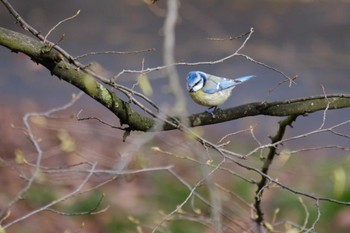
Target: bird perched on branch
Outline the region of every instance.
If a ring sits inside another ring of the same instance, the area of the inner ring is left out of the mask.
[[[197,103],[201,105],[209,107],[208,110],[213,109],[210,113],[214,116],[213,114],[216,110],[219,105],[221,105],[230,97],[232,89],[237,85],[257,76],[251,75],[242,77],[235,79],[229,79],[212,75],[199,71],[190,71],[187,77],[187,89],[192,99]]]

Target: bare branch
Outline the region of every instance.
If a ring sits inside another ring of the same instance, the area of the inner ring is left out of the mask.
[[[249,32],[242,33],[241,35],[235,36],[234,37],[230,36],[227,38],[208,38],[208,40],[218,41],[222,41],[229,40],[239,39],[246,36],[250,34],[250,30]]]
[[[257,186],[258,186],[255,197],[254,208],[255,206],[257,216],[255,220],[254,220],[257,224],[258,227],[263,226],[264,222],[263,212],[261,206],[261,199],[264,190],[271,181],[268,180],[266,176],[263,176]],[[271,138],[272,144],[281,141],[284,135],[287,126],[289,125],[296,120],[297,116],[298,115],[292,115],[284,120],[279,122],[279,128],[276,134],[272,137]],[[271,164],[272,164],[273,160],[277,153],[276,148],[274,145],[269,148],[269,152],[265,160],[261,170],[262,173],[267,175]]]
[[[31,188],[33,183],[37,177],[40,171],[40,169],[42,157],[43,152],[38,142],[36,137],[34,135],[31,127],[29,121],[31,117],[36,116],[48,116],[56,112],[64,110],[70,107],[81,97],[83,93],[82,92],[77,95],[77,96],[72,98],[71,102],[60,107],[51,109],[48,111],[40,113],[27,113],[23,118],[23,120],[27,134],[28,137],[31,142],[35,148],[37,152],[37,155],[34,170],[30,178],[27,178],[27,183],[18,193],[13,200],[9,201],[7,205],[2,208],[0,212],[0,216],[2,216],[18,201],[22,198],[23,198],[24,194]]]
[[[60,198],[53,201],[45,205],[26,214],[4,225],[3,224],[3,229],[5,229],[32,216],[40,212],[44,211],[53,206],[70,198],[75,196],[79,194],[79,193],[85,185],[88,181],[89,181],[90,177],[95,173],[93,172],[96,166],[96,164],[93,164],[88,174],[85,178],[75,190],[65,195]]]
[[[189,66],[208,65],[212,65],[222,63],[238,55],[241,50],[243,49],[250,38],[254,31],[254,30],[255,29],[251,28],[249,33],[238,49],[237,49],[231,54],[225,57],[213,61],[209,61],[189,62],[179,62],[171,64],[167,64],[163,66],[153,67],[155,68],[149,68],[141,70],[124,70],[119,73],[115,76],[115,79],[126,73],[147,73],[160,70],[165,69],[172,66]]]
[[[76,17],[80,14],[80,10],[78,10],[74,15],[67,18],[58,22],[55,26],[51,28],[45,36],[43,42],[46,43],[47,39],[47,38],[52,32],[53,31],[61,24]]]
[[[297,76],[291,77],[288,76],[283,72],[279,70],[278,69],[268,65],[262,62],[256,60],[248,56],[248,55],[238,53],[235,55],[240,56],[241,56],[252,62],[257,64],[274,71],[280,74],[286,78],[289,82],[289,87],[293,84],[295,84],[294,80],[295,80]],[[281,85],[283,83],[282,81]],[[271,89],[270,92],[272,91]]]
[[[84,212],[74,213],[68,213],[56,210],[51,208],[47,208],[46,211],[49,211],[60,215],[69,216],[86,215],[94,215],[102,213],[107,211],[109,207],[108,206],[102,209],[97,211],[98,207],[100,206],[103,199],[104,199],[105,195],[103,194],[98,201],[94,207],[89,210]]]
[[[80,55],[74,57],[74,60],[77,60],[82,58],[85,57],[93,55],[111,55],[109,54],[116,55],[122,55],[137,54],[147,52],[155,51],[155,48],[150,48],[148,49],[139,50],[131,51],[123,51],[125,52],[117,51],[102,51],[90,52]]]

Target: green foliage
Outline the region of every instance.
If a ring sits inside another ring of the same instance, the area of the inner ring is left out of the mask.
[[[105,225],[104,227],[104,231],[102,232],[135,232],[135,225],[129,221],[126,220],[126,218],[122,218],[119,216],[117,217],[111,217]],[[125,215],[124,217],[126,217]]]
[[[172,221],[169,225],[170,232],[177,233],[200,233],[204,232],[204,226],[197,223],[192,222],[188,221]]]
[[[97,206],[101,199],[102,195],[100,192],[96,191],[92,192],[89,192],[87,197],[81,196],[80,195],[79,200],[75,201],[72,205],[69,206],[67,212],[72,213],[77,213],[88,212],[93,210],[96,209]]]
[[[188,196],[190,191],[183,185],[182,185],[177,182],[173,182],[166,177],[162,176],[152,175],[152,183],[155,184],[155,195],[153,196],[155,203],[160,206],[161,210],[168,211],[170,211],[174,209],[178,204],[183,202],[187,197]]]
[[[41,206],[51,202],[55,200],[56,198],[56,192],[55,190],[50,188],[44,187],[41,185],[33,185],[26,194],[25,197],[26,202],[30,205],[35,206]]]

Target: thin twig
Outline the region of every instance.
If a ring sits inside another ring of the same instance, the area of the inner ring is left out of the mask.
[[[219,144],[218,145],[222,143],[223,143],[224,140],[231,136],[235,135],[245,132],[252,130],[249,128],[247,129],[240,130],[232,133],[230,133],[225,135],[215,144]]]
[[[189,62],[178,62],[171,64],[151,68],[147,68],[142,70],[125,70],[125,69],[118,73],[114,78],[115,79],[126,73],[147,73],[151,72],[165,69],[172,66],[189,66],[208,65],[212,65],[221,63],[238,55],[241,50],[243,49],[250,38],[254,31],[254,30],[255,29],[251,28],[248,35],[247,36],[238,49],[237,49],[231,54],[225,57],[213,61],[209,61]]]
[[[222,159],[215,167],[215,168],[210,171],[207,175],[208,176],[204,177],[197,182],[193,187],[190,192],[187,196],[182,203],[178,204],[176,208],[160,220],[157,225],[156,225],[152,231],[152,233],[156,232],[158,228],[174,214],[180,210],[188,201],[192,196],[197,188],[210,176],[219,169],[224,162],[225,162],[225,158]],[[173,173],[174,175],[176,174],[174,173]],[[168,170],[171,171],[173,170]]]
[[[249,35],[250,32],[249,31],[244,33],[243,33],[240,35],[236,36],[232,37],[234,36],[230,36],[227,38],[208,38],[208,40],[218,41],[222,41],[229,40],[239,39],[248,35]]]
[[[274,143],[271,143],[260,146],[254,149],[245,155],[243,156],[246,158],[252,155],[258,151],[262,149],[273,147],[276,147],[285,143],[307,137],[312,135],[317,134],[328,132],[330,132],[336,135],[341,136],[346,138],[350,138],[350,136],[348,135],[342,134],[338,134],[333,130],[335,129],[345,125],[350,124],[350,120],[348,120],[332,126],[331,126],[327,128],[317,129],[306,133],[291,137],[283,139]]]
[[[35,164],[33,172],[30,178],[27,179],[27,183],[18,193],[11,201],[9,201],[7,205],[2,208],[0,212],[0,216],[2,216],[18,201],[22,198],[23,198],[24,194],[28,192],[40,171],[40,168],[42,157],[43,152],[33,132],[29,122],[30,118],[34,116],[48,116],[56,112],[64,110],[70,107],[82,96],[83,92],[80,92],[79,94],[68,103],[60,107],[54,108],[51,109],[45,112],[39,113],[27,113],[23,118],[23,120],[27,134],[28,137],[30,141],[33,145],[36,151],[37,151],[37,155]]]
[[[350,202],[344,201],[340,201],[335,199],[323,197],[319,197],[313,194],[306,193],[289,187],[283,184],[276,179],[275,179],[264,173],[260,170],[254,167],[249,166],[245,164],[230,157],[227,157],[227,160],[231,161],[241,167],[244,168],[249,171],[253,171],[254,172],[262,177],[264,177],[272,183],[273,183],[282,188],[292,193],[302,196],[306,197],[313,200],[323,201],[331,203],[343,205],[348,206],[350,206]]]
[[[277,83],[276,85],[268,90],[268,97],[265,98],[265,100],[266,102],[269,96],[270,96],[273,91],[283,84],[287,82],[289,82],[289,87],[291,87],[291,80],[296,86],[296,83],[294,81],[299,77],[296,75],[293,76],[289,78],[291,79],[286,79]]]
[[[330,106],[330,102],[328,98],[327,97],[327,93],[326,95],[325,89],[323,85],[321,85],[326,102],[327,100],[327,105],[323,112],[323,116],[321,125],[320,125],[319,129],[322,129],[324,126],[326,122],[327,111],[328,111]]]
[[[95,120],[96,120],[101,123],[115,129],[125,130],[125,128],[113,125],[97,117],[80,117],[80,113],[81,114],[83,110],[82,109],[77,113],[76,118],[78,121]]]
[[[343,146],[337,145],[326,145],[324,146],[314,147],[298,149],[299,150],[294,150],[288,151],[288,153],[293,154],[299,153],[302,152],[311,151],[327,149],[338,149],[346,151],[350,151],[350,147]]]
[[[45,36],[43,42],[46,43],[47,39],[47,38],[52,32],[53,31],[61,24],[69,20],[73,19],[79,15],[80,13],[80,8],[74,15],[60,21],[53,27],[51,28]]]
[[[244,54],[238,53],[235,55],[243,57],[252,62],[257,64],[274,71],[280,74],[286,78],[289,82],[289,87],[293,86],[291,85],[293,84],[297,84],[293,81],[295,80],[297,76],[291,77],[287,76],[283,71],[281,71],[278,69],[264,63],[259,61],[257,61],[249,56]]]
[[[93,163],[89,173],[88,174],[85,178],[75,190],[45,205],[26,214],[4,225],[3,224],[3,229],[5,229],[17,223],[27,219],[32,216],[40,212],[44,211],[53,206],[68,199],[77,195],[89,180],[94,173],[94,170],[96,166],[96,162],[94,165]]]
[[[94,215],[102,213],[107,211],[109,207],[109,206],[106,207],[102,209],[97,211],[98,207],[101,205],[102,201],[105,196],[104,194],[103,194],[95,205],[94,207],[87,211],[81,212],[69,213],[60,211],[50,208],[46,209],[46,211],[48,211],[61,215],[66,216],[70,216],[87,215]]]
[[[317,211],[317,216],[312,225],[309,229],[304,232],[306,233],[313,232],[317,232],[315,230],[316,225],[319,221],[321,217],[320,202],[319,204],[320,200],[318,199],[316,199],[316,205],[315,203]]]
[[[166,171],[172,168],[172,164],[167,166],[151,167],[142,169],[132,170],[124,170],[120,171],[113,169],[96,169],[92,172],[96,175],[103,174],[107,174],[112,176],[125,175],[129,175],[159,171]],[[89,169],[69,168],[70,169],[56,168],[45,168],[47,169],[41,171],[44,173],[52,174],[57,173],[89,173],[90,171]]]
[[[111,55],[109,54],[116,55],[122,55],[137,54],[147,52],[155,51],[155,48],[149,48],[147,49],[131,51],[98,51],[90,52],[80,55],[74,57],[75,60],[77,60],[87,56],[96,55]]]
[[[299,202],[302,206],[304,210],[305,214],[304,222],[302,226],[302,232],[306,227],[307,225],[309,220],[310,214],[307,207],[305,203],[301,197],[299,197]]]

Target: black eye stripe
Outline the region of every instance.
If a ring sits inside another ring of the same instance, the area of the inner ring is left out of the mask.
[[[198,82],[197,82],[192,86],[194,86],[198,85],[201,81],[202,80],[198,80]]]
[[[195,85],[198,85],[202,80],[203,84],[204,87],[206,80],[203,74],[199,73],[198,75],[197,73],[197,78],[199,75],[199,79],[198,82],[195,83]]]

